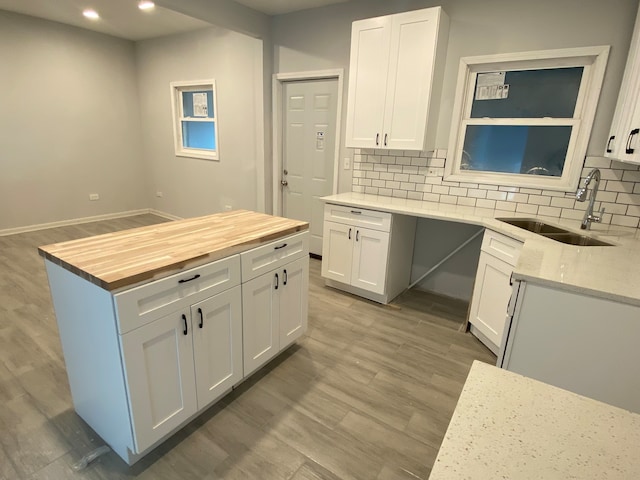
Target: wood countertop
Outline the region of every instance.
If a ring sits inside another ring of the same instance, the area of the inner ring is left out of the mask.
[[[237,210],[206,216],[175,221],[38,247],[39,254],[46,259],[109,291],[159,278],[244,251],[281,237],[308,229],[309,223],[245,210]]]

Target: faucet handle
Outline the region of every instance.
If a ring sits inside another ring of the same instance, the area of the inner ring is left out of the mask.
[[[598,215],[594,216],[592,221],[597,223],[601,223],[602,222],[605,211],[605,207],[602,207],[600,210]]]

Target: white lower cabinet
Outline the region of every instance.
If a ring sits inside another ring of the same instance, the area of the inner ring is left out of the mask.
[[[471,325],[471,330],[493,353],[497,354],[503,339],[503,333],[507,319],[507,309],[512,292],[511,281],[511,276],[518,259],[522,243],[509,237],[487,230],[484,235],[483,242],[469,312],[469,321]]]
[[[242,322],[240,285],[196,304],[187,309],[170,314],[121,336],[124,369],[127,380],[136,451],[141,452],[148,448],[178,427],[195,413],[215,400],[242,379]]]
[[[328,285],[383,303],[388,303],[407,287],[409,283],[415,233],[416,219],[412,217],[339,205],[327,204],[325,210],[323,233],[322,277],[327,279]]]
[[[243,284],[243,335],[244,375],[248,376],[306,332],[308,304],[307,300],[309,259],[305,256],[261,275]]]

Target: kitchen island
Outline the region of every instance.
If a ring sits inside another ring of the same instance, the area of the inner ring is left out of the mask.
[[[308,223],[242,210],[176,221],[40,247],[38,252],[44,257],[75,410],[128,465],[134,463],[300,337],[307,329],[308,259]]]
[[[640,460],[637,454],[637,447],[640,443],[640,415],[599,402],[526,377],[475,361],[472,366],[430,475],[430,480],[485,479],[616,479],[623,480],[640,478]]]

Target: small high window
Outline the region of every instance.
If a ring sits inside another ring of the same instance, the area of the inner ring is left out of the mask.
[[[575,189],[578,184],[604,74],[609,47],[581,48],[462,58],[459,74],[445,174],[445,180],[539,188],[568,191]]]
[[[205,80],[207,81],[183,82],[171,82],[172,103],[174,122],[174,132],[175,154],[179,156],[215,160],[219,160],[218,121],[217,117],[215,80]]]

